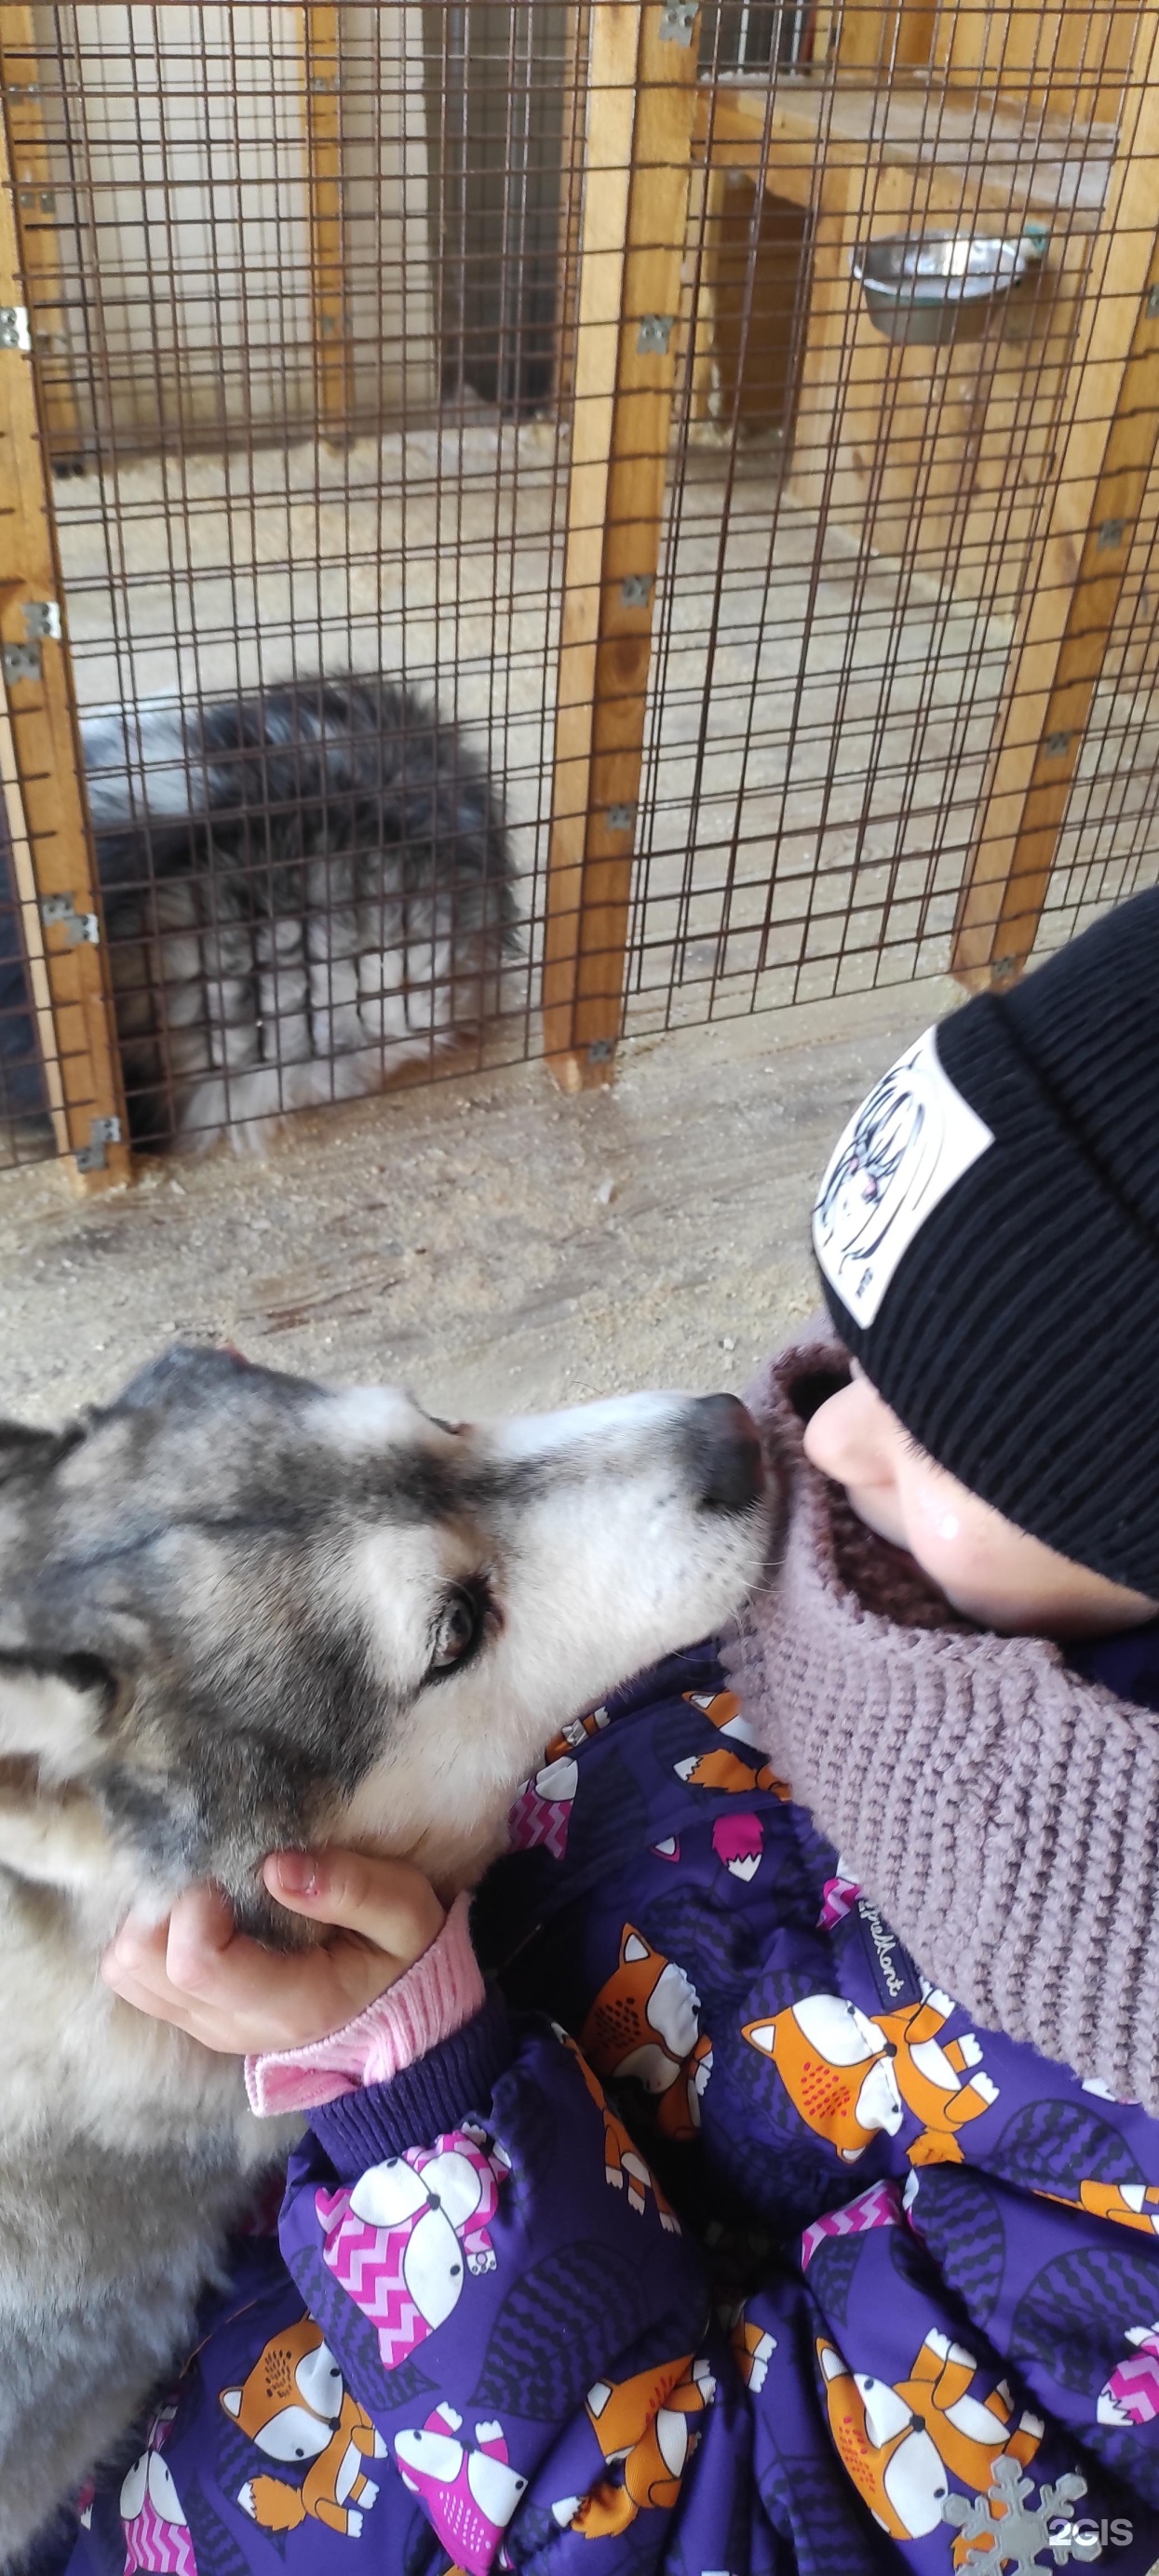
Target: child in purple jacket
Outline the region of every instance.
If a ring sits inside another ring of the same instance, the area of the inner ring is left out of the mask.
[[[447,1917],[415,1870],[337,1853],[271,1856],[266,1882],[290,1909],[337,1929],[315,1953],[276,1958],[238,1937],[205,1890],[184,1898],[159,1934],[126,1927],[106,1970],[121,1995],[248,2059],[256,2106],[308,2113],[275,2234],[248,2239],[180,2379],[142,2428],[136,2461],[82,2500],[72,2575],[475,2576],[857,2576],[1098,2564],[1128,2576],[1159,2566],[1159,1260],[1159,892],[1123,907],[1007,995],[978,997],[912,1048],[859,1109],[824,1176],[814,1239],[833,1324],[780,1355],[751,1399],[785,1506],[776,1564],[738,1643],[680,1654],[565,1731],[513,1808],[510,1853]]]

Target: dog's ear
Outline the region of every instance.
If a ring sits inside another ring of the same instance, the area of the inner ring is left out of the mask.
[[[175,1343],[144,1365],[118,1394],[114,1408],[117,1413],[148,1411],[168,1404],[216,1394],[239,1379],[273,1383],[277,1374],[247,1360],[233,1345]]]
[[[39,1478],[48,1473],[58,1460],[83,1435],[81,1425],[71,1425],[64,1429],[45,1430],[0,1417],[0,1486],[19,1476],[33,1476]]]
[[[5,1418],[0,1418],[0,1483],[21,1468],[29,1467],[51,1443],[53,1435]]]

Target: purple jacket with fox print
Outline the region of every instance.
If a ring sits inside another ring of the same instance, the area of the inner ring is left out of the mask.
[[[136,2462],[83,2499],[69,2576],[445,2576],[511,2568],[530,2576],[884,2576],[1096,2564],[1132,2576],[1159,2563],[1159,2123],[969,2018],[929,1984],[755,1747],[711,1646],[674,1658],[569,1732],[516,1804],[512,1846],[475,1901],[475,1944],[494,1981],[475,2019],[401,2075],[320,2108],[291,2166],[277,2233],[240,2243],[229,2292],[209,2303],[198,2349],[141,2434]],[[1136,1654],[1132,1692],[1159,1699]]]

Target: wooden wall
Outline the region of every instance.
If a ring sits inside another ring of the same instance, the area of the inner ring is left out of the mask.
[[[1025,98],[997,104],[982,124],[967,102],[912,80],[886,92],[844,80],[834,87],[785,83],[777,93],[722,85],[700,111],[699,199],[694,195],[690,265],[698,277],[692,413],[755,425],[782,407],[791,494],[880,553],[1012,620],[1024,595],[1080,385],[1084,337],[1115,274],[1105,202],[1114,167],[1114,131],[1031,117]],[[1028,288],[994,308],[985,339],[937,348],[891,343],[874,327],[850,265],[858,245],[874,238],[942,231],[1019,236],[1026,227],[1046,243],[1041,272]],[[1150,520],[1142,514],[1126,594],[1137,601],[1150,569]],[[1118,14],[1105,27],[1106,47],[1122,41]],[[862,36],[872,20],[880,39],[881,13],[861,13]],[[1074,534],[1076,568],[1083,532],[1080,506]]]

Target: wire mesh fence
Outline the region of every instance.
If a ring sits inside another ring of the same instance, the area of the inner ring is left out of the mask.
[[[654,1027],[973,964],[962,929],[972,880],[982,932],[992,930],[985,888],[1033,862],[1048,881],[1013,899],[1013,962],[1156,874],[1155,509],[1149,477],[1159,382],[1150,338],[1137,449],[1124,470],[1111,452],[1134,324],[1154,249],[1153,21],[1144,13],[946,9],[810,16],[806,75],[792,12],[721,7],[703,38],[687,269],[688,361],[677,393],[675,449],[662,566],[630,953],[627,1027]],[[1023,253],[1023,278],[970,304],[933,261],[994,243]],[[1029,799],[1038,744],[1073,783],[1053,862]],[[871,309],[855,275],[875,242],[908,265]],[[1119,586],[1112,600],[1079,560],[1089,524]],[[1101,334],[1118,357],[1092,382],[1091,347]],[[754,47],[775,72],[749,75]]]
[[[547,1053],[569,1085],[607,1077],[620,1036],[946,969],[991,979],[1159,870],[1155,788],[1158,63],[1151,7],[1012,9],[526,0],[306,7],[6,6],[1,13],[10,346],[0,351],[0,490],[15,577],[0,592],[8,723],[0,732],[0,1162],[61,1150],[107,1174],[125,1147],[249,1138],[270,1115],[445,1069]]]

